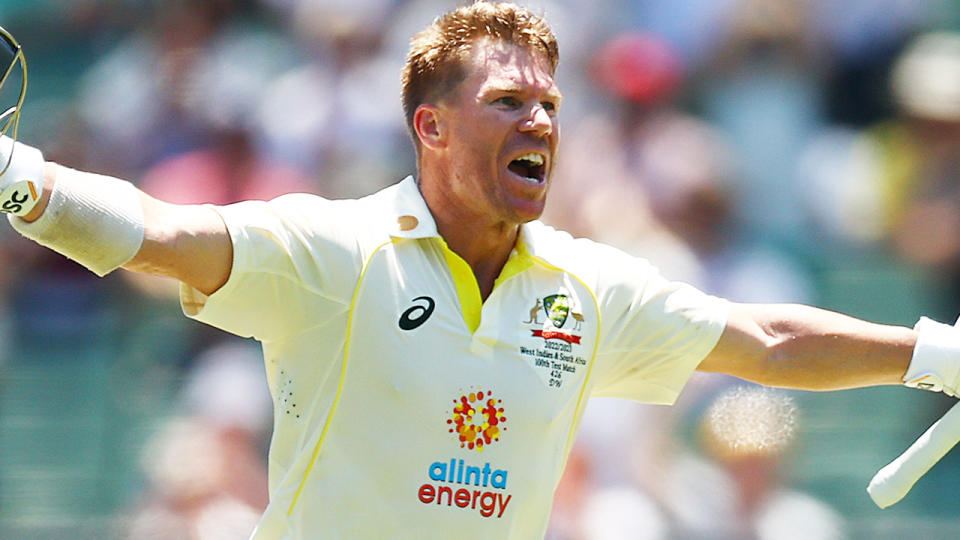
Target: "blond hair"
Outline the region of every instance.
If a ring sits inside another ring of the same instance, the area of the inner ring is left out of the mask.
[[[402,72],[402,104],[408,128],[419,151],[419,143],[413,128],[413,116],[418,106],[424,103],[439,101],[456,89],[466,76],[464,65],[473,42],[485,38],[491,38],[539,52],[550,62],[551,70],[555,71],[559,58],[557,41],[546,20],[515,4],[504,2],[490,2],[481,0],[467,6],[463,6],[438,17],[427,27],[412,38],[406,62]]]

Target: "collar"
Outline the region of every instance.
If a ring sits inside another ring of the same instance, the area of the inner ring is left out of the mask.
[[[535,258],[539,258],[544,246],[542,241],[541,234],[545,226],[538,220],[533,221],[521,224],[515,248],[518,252]]]
[[[439,237],[435,221],[425,201],[413,176],[408,176],[396,185],[391,210],[392,221],[389,226],[391,237],[413,239],[422,238]]]
[[[436,223],[420,191],[416,181],[412,175],[407,177],[394,186],[389,227],[391,237],[408,239],[431,238],[441,238],[437,230]],[[536,256],[538,243],[534,240],[537,236],[537,232],[542,226],[539,221],[521,224],[515,248],[519,254]]]

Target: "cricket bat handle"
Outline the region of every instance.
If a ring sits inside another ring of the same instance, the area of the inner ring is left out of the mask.
[[[900,501],[910,490],[917,481],[960,441],[960,403],[957,403],[925,432],[900,456],[877,472],[866,489],[868,493],[879,508],[886,508]]]

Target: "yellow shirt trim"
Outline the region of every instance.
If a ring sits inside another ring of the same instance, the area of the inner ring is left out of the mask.
[[[526,247],[522,242],[517,242],[514,253],[509,257],[500,274],[496,280],[494,285],[494,289],[512,277],[521,273],[533,266],[534,261]]]
[[[451,250],[442,238],[440,240],[446,261],[456,288],[464,321],[471,333],[475,332],[481,323],[482,301],[477,280],[470,265],[457,254]],[[518,243],[516,250],[511,254],[494,284],[495,289],[510,278],[521,273],[531,267],[535,263],[523,243]]]
[[[547,268],[567,274],[580,284],[589,294],[594,303],[597,316],[596,329],[596,335],[594,339],[594,345],[587,371],[577,401],[574,418],[570,428],[565,446],[564,457],[561,468],[565,467],[567,459],[571,451],[582,416],[582,412],[588,399],[587,392],[593,368],[596,363],[598,349],[600,341],[601,315],[600,305],[595,293],[579,276],[554,265],[539,257],[535,258],[527,252],[526,256],[532,265],[535,260]]]
[[[472,269],[467,262],[449,248],[446,243],[441,239],[442,250],[452,277],[457,292],[464,321],[471,333],[475,332],[479,326],[481,319],[482,301],[478,283]]]
[[[349,308],[343,357],[337,389],[332,404],[322,428],[320,436],[315,446],[310,460],[291,502],[286,515],[291,516],[308,478],[317,461],[318,457],[341,397],[344,385],[350,349],[353,319],[357,297],[371,260],[380,250],[391,242],[384,242],[373,251],[364,263],[361,273],[354,290]]]

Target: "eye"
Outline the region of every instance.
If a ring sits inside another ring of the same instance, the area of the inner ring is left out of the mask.
[[[496,99],[494,103],[504,106],[505,108],[514,109],[518,108],[522,106],[522,102],[517,98],[513,96],[505,96],[500,98]]]
[[[551,114],[557,112],[558,106],[555,102],[551,101],[546,101],[541,103],[541,107],[547,112]]]

